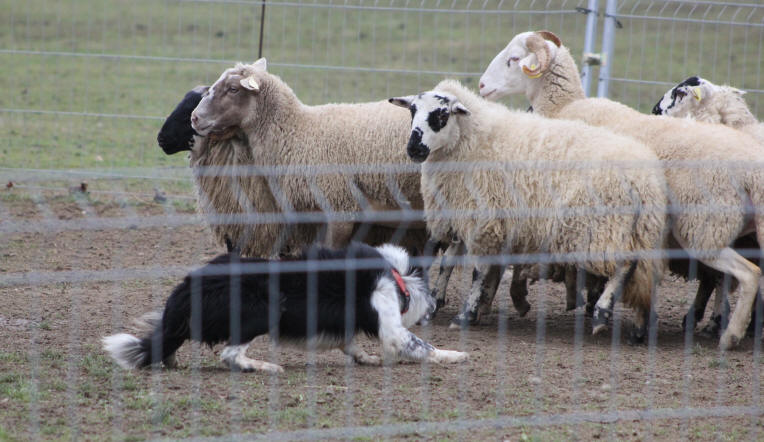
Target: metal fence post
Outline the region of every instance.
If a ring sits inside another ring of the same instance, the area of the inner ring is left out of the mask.
[[[596,37],[598,17],[598,6],[599,0],[588,0],[587,15],[584,46],[583,50],[584,58],[582,65],[582,73],[581,73],[584,92],[587,97],[590,95],[591,73],[592,69],[592,63],[587,62],[587,54],[593,54],[596,41]]]
[[[607,97],[609,88],[610,70],[615,37],[617,0],[607,0],[606,4],[605,17],[602,42],[602,62],[599,73],[598,93],[598,97]]]

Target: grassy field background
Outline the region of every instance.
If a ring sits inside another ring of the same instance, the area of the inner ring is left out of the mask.
[[[0,0],[0,86],[0,166],[36,169],[150,167],[185,166],[184,155],[164,156],[154,139],[163,119],[187,90],[200,83],[210,83],[233,62],[257,59],[261,7],[259,2],[163,1],[29,0]],[[444,77],[456,77],[473,85],[489,61],[518,32],[542,28],[554,30],[577,56],[582,53],[586,15],[572,11],[586,1],[513,2],[437,1],[408,2],[334,1],[321,0],[312,2],[267,2],[263,54],[268,57],[271,71],[283,77],[305,103],[376,100],[427,89]],[[760,9],[633,1],[621,3],[623,29],[617,31],[612,77],[669,84],[696,72],[715,81],[761,91],[761,60],[764,11]],[[611,84],[611,96],[647,112],[667,87],[630,81],[616,81]],[[759,93],[751,93],[748,100],[760,116]],[[512,107],[526,107],[524,98],[506,101]],[[676,19],[666,20],[630,18],[642,15]]]

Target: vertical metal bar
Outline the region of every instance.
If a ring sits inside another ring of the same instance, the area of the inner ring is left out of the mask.
[[[260,31],[259,29],[259,40],[258,59],[262,58],[263,41],[264,29],[264,21],[266,5],[267,0],[263,0],[261,6]]]
[[[612,56],[614,44],[616,21],[617,0],[607,0],[606,5],[602,42],[602,64],[600,68],[600,72],[597,93],[598,97],[607,97],[609,88],[610,70]]]
[[[598,17],[598,8],[599,0],[589,0],[587,8],[588,10],[586,23],[584,47],[583,50],[584,54],[593,54],[596,41],[596,37]],[[582,80],[584,92],[587,97],[590,95],[591,73],[593,67],[589,64],[584,62],[582,65]]]

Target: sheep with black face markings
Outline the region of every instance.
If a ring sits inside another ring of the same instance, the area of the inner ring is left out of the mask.
[[[442,239],[451,232],[463,240],[469,253],[476,256],[493,256],[505,253],[546,253],[558,261],[570,253],[584,257],[576,264],[593,274],[609,278],[604,294],[613,294],[623,288],[623,301],[638,311],[639,337],[643,337],[653,289],[662,276],[663,260],[650,258],[645,254],[662,247],[664,239],[666,198],[662,173],[654,169],[658,159],[649,149],[634,140],[577,122],[549,120],[534,114],[511,111],[501,105],[485,101],[455,81],[445,80],[433,90],[418,95],[390,99],[391,103],[411,109],[412,131],[406,150],[413,161],[422,162],[422,188],[428,229],[434,239]],[[477,307],[481,297],[490,306],[504,266],[497,262],[486,266],[470,295],[454,325],[478,322],[482,311]]]
[[[764,242],[764,218],[753,209],[764,206],[764,172],[760,167],[751,167],[751,163],[764,163],[764,154],[755,139],[741,132],[723,126],[706,124],[685,119],[669,119],[643,114],[622,104],[605,99],[585,97],[576,65],[568,50],[556,35],[548,31],[518,33],[492,61],[480,80],[480,92],[485,98],[495,99],[514,93],[524,93],[537,113],[548,117],[579,120],[595,126],[605,127],[643,142],[667,165],[664,169],[672,201],[671,222],[673,239],[692,257],[718,271],[732,275],[738,282],[738,301],[728,327],[719,340],[721,348],[726,349],[736,346],[745,333],[758,288],[761,271],[729,246],[736,239],[755,230],[759,244]],[[611,303],[610,298],[604,294],[597,303],[598,308]],[[595,309],[595,321],[602,310]]]
[[[355,130],[353,142],[349,142],[347,134],[352,128],[334,128],[346,136],[332,137],[332,130],[326,122],[320,125],[295,117],[305,113],[318,117],[325,111],[329,121],[332,107],[349,107],[362,112],[367,105],[334,105],[311,107],[302,105],[289,88],[276,77],[267,73],[265,60],[261,59],[245,68],[260,75],[268,85],[271,109],[255,122],[264,132],[252,144],[241,127],[209,128],[202,136],[191,127],[191,114],[209,88],[199,87],[188,93],[167,120],[158,137],[159,145],[169,154],[190,148],[190,161],[198,193],[198,210],[212,219],[211,228],[218,241],[240,249],[247,256],[270,257],[293,252],[323,236],[330,247],[345,246],[354,237],[373,245],[395,240],[411,250],[422,250],[426,238],[424,229],[413,223],[294,223],[287,219],[286,212],[301,212],[322,210],[305,177],[289,172],[282,177],[267,178],[261,171],[275,165],[308,169],[311,165],[336,163],[369,164],[380,159],[386,149],[393,155],[393,147],[384,147],[395,135],[396,118],[401,139],[405,138],[407,117],[405,112],[391,112],[383,102],[384,116],[377,121],[369,121],[363,132]],[[325,210],[348,211],[361,211],[359,199],[367,198],[373,209],[388,210],[407,209],[410,200],[415,207],[421,207],[421,198],[418,194],[418,176],[414,174],[371,175],[359,173],[353,183],[348,183],[343,176],[331,175],[333,187],[322,186],[330,180],[328,175],[318,176],[319,189],[333,205]],[[266,213],[275,218],[268,223],[252,223],[226,218],[215,223],[215,216],[236,215],[247,219],[260,213]],[[289,131],[292,135],[265,136],[280,130]],[[401,184],[402,194],[394,195],[391,190]],[[360,194],[351,195],[352,185],[360,187]],[[383,196],[384,202],[379,205],[378,194]],[[250,91],[241,86],[242,96]],[[357,152],[344,156],[351,149]],[[393,135],[381,134],[386,130]]]
[[[674,117],[690,117],[698,121],[722,124],[745,132],[753,136],[764,146],[764,124],[758,121],[749,108],[743,97],[745,91],[726,85],[720,86],[698,76],[692,76],[670,89],[654,107],[652,113],[658,115],[666,115]]]

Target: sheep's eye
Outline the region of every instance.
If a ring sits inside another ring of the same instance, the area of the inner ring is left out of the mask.
[[[675,92],[677,97],[682,98],[686,96],[687,94],[684,90],[678,89]]]
[[[237,88],[232,86],[228,88],[228,92],[231,94],[235,94],[240,90]]]
[[[510,57],[507,63],[508,66],[512,66],[510,65],[512,64],[510,63],[519,61],[519,57]]]

